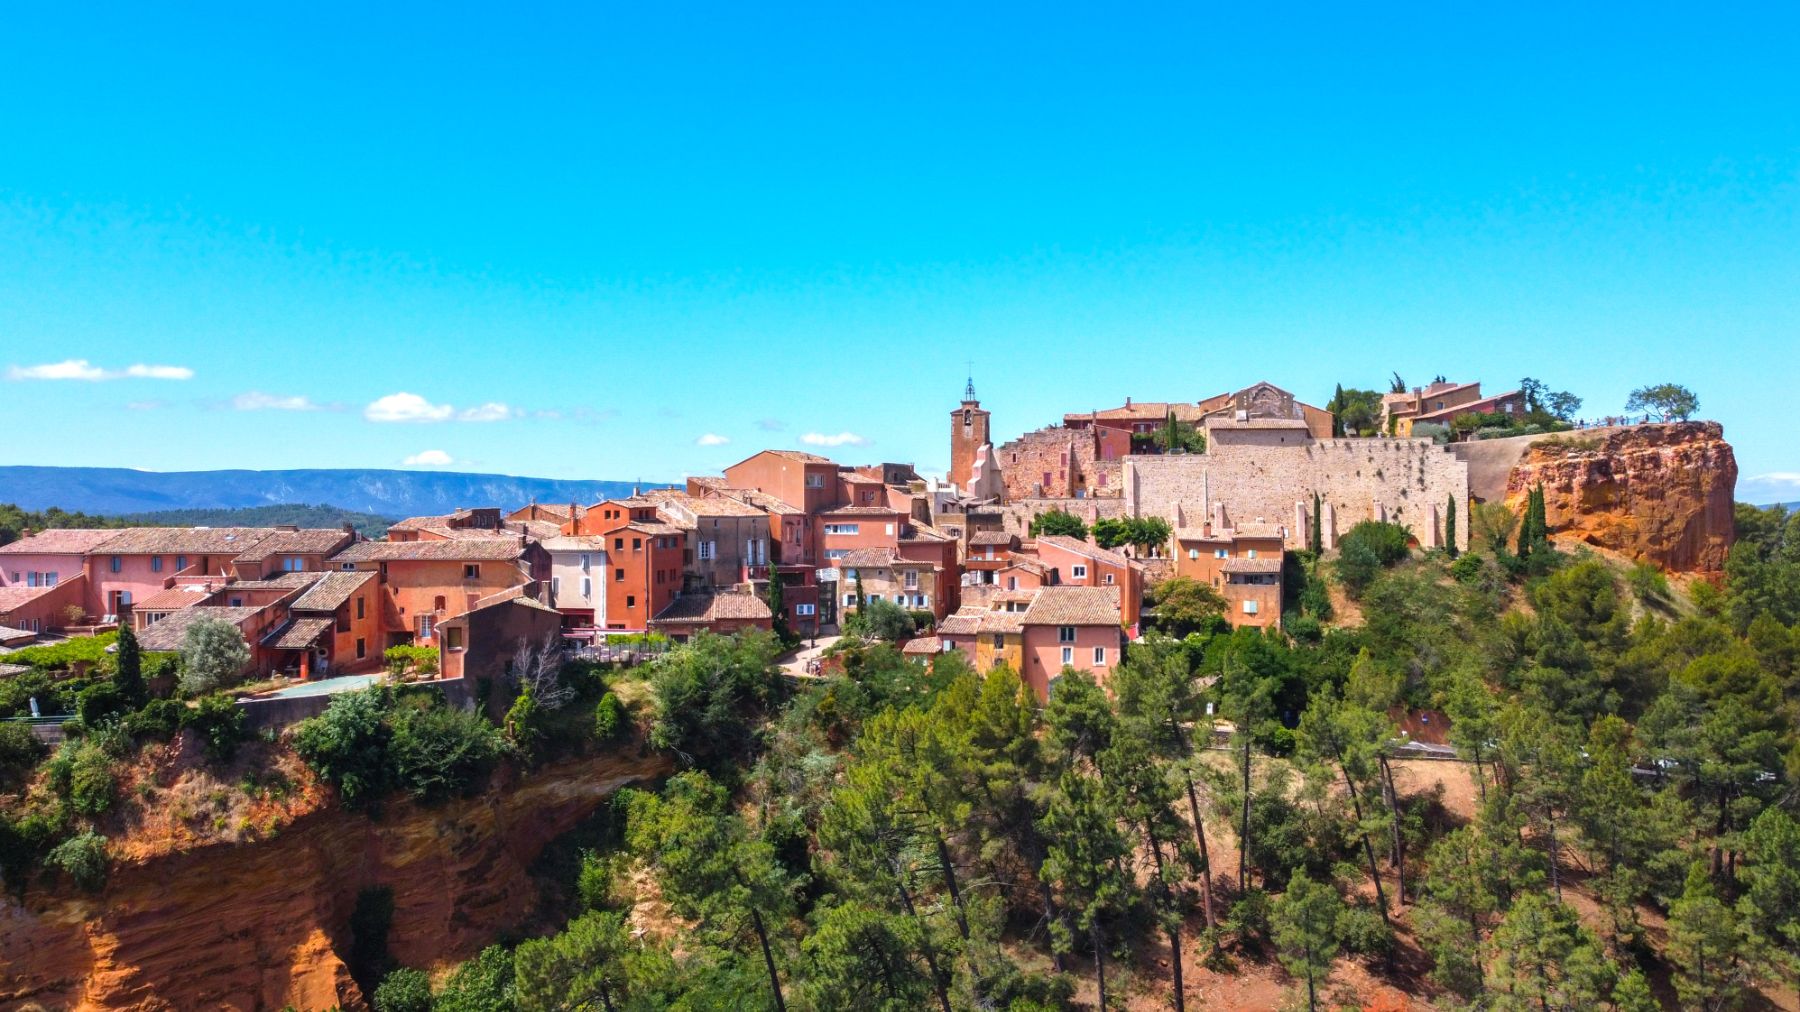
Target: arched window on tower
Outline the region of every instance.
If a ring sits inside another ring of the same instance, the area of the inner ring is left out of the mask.
[[[972,410],[966,408],[963,414],[963,424],[966,428],[972,426]]]

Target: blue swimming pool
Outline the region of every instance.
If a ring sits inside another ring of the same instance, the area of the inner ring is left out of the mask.
[[[251,698],[264,699],[301,697],[332,694],[363,689],[380,681],[386,676],[379,674],[340,676],[302,683],[260,694]]]

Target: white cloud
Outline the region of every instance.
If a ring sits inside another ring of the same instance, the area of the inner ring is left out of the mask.
[[[800,436],[800,442],[810,446],[836,447],[848,445],[853,446],[863,446],[869,442],[864,436],[848,431],[844,431],[836,434],[826,434],[815,432],[809,432]]]
[[[242,411],[274,410],[281,411],[308,411],[319,410],[320,406],[304,396],[287,396],[275,395],[257,391],[249,391],[232,397],[231,404],[235,410]]]
[[[490,422],[510,419],[519,413],[507,405],[499,402],[490,402],[464,409],[457,413],[458,420],[472,422]]]
[[[445,451],[438,449],[428,449],[404,458],[401,464],[409,466],[449,466],[455,463],[454,459]]]
[[[1771,472],[1764,474],[1752,476],[1745,481],[1776,486],[1785,486],[1800,489],[1800,472]]]
[[[707,447],[722,446],[732,442],[729,438],[719,434],[709,432],[702,435],[695,440],[696,445]]]
[[[772,418],[765,418],[757,421],[756,424],[760,430],[769,432],[782,431],[785,427],[785,423],[778,419]]]
[[[435,405],[418,395],[406,392],[399,392],[382,397],[370,403],[364,410],[364,417],[370,421],[387,423],[422,422],[441,422],[450,419],[455,411],[450,405]]]
[[[185,380],[193,378],[194,372],[191,368],[181,366],[134,364],[125,369],[125,375],[134,378],[143,378],[167,380]]]
[[[26,366],[13,365],[8,367],[6,376],[10,380],[69,380],[93,382],[126,378],[140,378],[170,380],[190,380],[194,374],[193,370],[184,366],[133,364],[122,370],[109,370],[93,365],[88,359],[68,359],[60,362]]]

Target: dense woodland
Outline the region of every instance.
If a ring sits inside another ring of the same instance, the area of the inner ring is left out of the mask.
[[[589,825],[554,878],[567,902],[526,937],[503,939],[454,971],[392,965],[381,892],[365,893],[351,925],[353,970],[383,1012],[480,1009],[1185,1007],[1183,986],[1205,975],[1264,975],[1295,1008],[1379,1003],[1369,990],[1392,988],[1438,1008],[1754,1008],[1800,981],[1800,827],[1795,820],[1800,680],[1800,517],[1740,507],[1740,538],[1722,588],[1551,545],[1535,497],[1522,516],[1478,506],[1467,554],[1420,553],[1391,525],[1361,524],[1330,554],[1299,553],[1284,632],[1227,629],[1207,588],[1173,580],[1156,589],[1151,633],[1102,686],[1069,672],[1041,707],[1009,670],[976,675],[952,653],[928,669],[879,641],[845,641],[842,675],[797,683],[779,676],[772,636],[705,637],[639,669],[613,670],[521,657],[503,720],[447,709],[429,691],[380,689],[345,696],[277,742],[250,742],[249,754],[286,748],[366,818],[401,794],[428,805],[479,789],[500,763],[537,768],[571,754],[618,748],[663,750],[680,770],[660,784],[624,792]],[[120,765],[172,735],[195,735],[247,761],[208,685],[182,686],[201,654],[130,660],[174,687],[135,686],[103,657],[74,700],[73,740],[52,756],[6,741],[0,872],[15,892],[58,883],[102,890],[115,810],[137,802],[108,787]],[[1426,763],[1398,758],[1396,717],[1424,709],[1445,715],[1462,761]],[[1444,792],[1458,777],[1471,801],[1460,812]]]
[[[169,510],[114,516],[70,512],[54,507],[39,511],[27,511],[13,504],[0,503],[0,544],[10,543],[27,534],[51,528],[67,529],[118,528],[136,526],[207,527],[257,527],[292,525],[304,528],[332,528],[348,523],[365,536],[381,537],[392,522],[389,518],[323,505],[285,504],[234,508]]]

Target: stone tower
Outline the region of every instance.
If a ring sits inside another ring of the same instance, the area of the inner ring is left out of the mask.
[[[990,443],[989,426],[989,412],[981,408],[974,389],[971,376],[966,386],[960,407],[952,412],[951,439],[951,457],[948,481],[967,490],[981,449]]]

